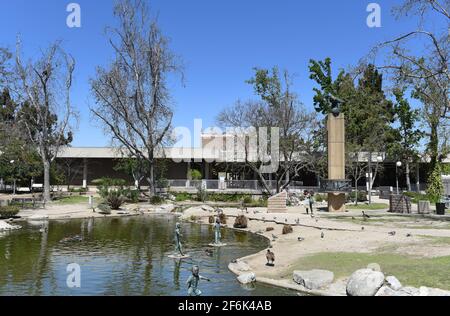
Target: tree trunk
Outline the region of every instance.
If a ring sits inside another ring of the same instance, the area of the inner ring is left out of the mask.
[[[406,180],[407,188],[408,192],[411,192],[411,188],[410,173],[410,165],[408,161],[407,161],[405,165]]]
[[[46,160],[43,161],[44,169],[44,194],[43,196],[44,202],[48,202],[51,200],[50,191],[50,162]]]
[[[153,162],[150,162],[150,167],[148,183],[149,181],[149,191],[150,197],[152,197],[156,195],[155,187],[154,182],[154,166]]]
[[[416,166],[416,179],[417,191],[419,194],[421,190],[420,189],[420,163],[417,163]]]

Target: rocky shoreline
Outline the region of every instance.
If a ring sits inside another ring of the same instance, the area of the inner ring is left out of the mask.
[[[395,276],[385,276],[377,263],[371,264],[366,268],[356,271],[347,278],[335,279],[333,272],[322,270],[294,271],[291,278],[271,278],[261,265],[255,266],[255,262],[265,262],[265,250],[258,253],[239,259],[229,265],[229,270],[236,275],[240,283],[260,283],[283,288],[295,291],[302,295],[317,296],[450,296],[450,291],[426,287],[414,288],[416,287],[403,286]],[[268,220],[268,216],[262,216],[255,211],[249,217],[251,224],[249,228],[236,230],[247,231],[261,236],[269,240],[270,248],[274,248],[278,257],[285,255],[291,250],[286,244],[282,247],[277,245],[277,239],[271,239],[266,231],[259,229],[262,225],[284,226],[292,216],[274,215],[278,218]],[[212,208],[207,206],[190,208],[185,211],[181,218],[188,221],[210,225],[208,218],[212,212]],[[338,232],[352,232],[360,231],[351,227],[338,228],[329,223],[321,223],[322,229]],[[242,211],[238,210],[232,211],[227,209],[223,212],[228,216],[231,222],[240,215],[242,215]],[[316,219],[313,224],[303,222],[302,227],[312,229],[322,230],[315,226],[318,220]],[[228,222],[227,228],[234,229]]]

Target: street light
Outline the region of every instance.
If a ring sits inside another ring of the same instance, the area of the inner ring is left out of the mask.
[[[16,180],[14,176],[13,191],[13,196],[15,196],[16,192]],[[12,165],[14,165],[15,161],[16,160],[11,160],[10,163]],[[15,177],[15,173],[14,171],[14,175]]]
[[[400,161],[399,160],[396,164],[396,183],[397,191],[397,195],[399,195],[399,187],[398,172],[398,168],[402,167],[402,162]]]

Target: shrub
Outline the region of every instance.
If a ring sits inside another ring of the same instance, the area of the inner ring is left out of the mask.
[[[208,200],[208,194],[207,190],[201,187],[199,187],[197,191],[197,198],[196,196],[197,201],[204,202]]]
[[[69,192],[74,193],[87,193],[89,190],[89,188],[85,188],[81,187],[83,188],[70,188]]]
[[[245,229],[248,227],[248,220],[246,216],[242,215],[241,215],[237,217],[234,224],[234,228]]]
[[[243,200],[243,203],[246,204],[252,204],[254,201],[252,197],[250,196],[245,196]]]
[[[364,202],[368,201],[367,194],[366,192],[362,191],[358,191],[358,196],[357,201],[360,202]],[[356,192],[351,192],[347,197],[347,201],[350,202],[355,202],[356,196]]]
[[[169,180],[168,180],[165,178],[161,178],[157,180],[156,183],[157,188],[162,189],[170,188],[169,187]]]
[[[8,206],[1,206],[0,209],[0,219],[8,219],[14,217],[19,213],[20,209],[20,207],[16,205],[12,205]]]
[[[189,175],[191,179],[196,181],[201,180],[202,180],[203,176],[202,178],[202,173],[198,170],[194,169],[190,169],[192,170],[189,170]]]
[[[184,202],[182,201],[192,200],[192,196],[190,194],[186,193],[179,193],[175,195],[175,200],[178,202]]]
[[[150,204],[155,205],[159,205],[163,203],[164,201],[165,200],[161,197],[157,195],[155,195],[150,198]]]
[[[103,198],[104,202],[114,210],[118,210],[124,203],[126,201],[127,189],[124,189],[125,181],[120,179],[103,178],[94,182],[98,183],[98,191],[99,195]]]
[[[100,204],[96,207],[101,211],[98,213],[102,214],[109,215],[111,214],[111,207],[108,205],[104,204]]]
[[[291,225],[284,225],[283,228],[283,232],[282,230],[283,235],[284,235],[288,234],[293,233],[293,229]]]

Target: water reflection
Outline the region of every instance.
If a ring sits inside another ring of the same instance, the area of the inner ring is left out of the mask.
[[[176,221],[173,217],[157,216],[149,217],[111,219],[94,219],[63,221],[53,221],[46,224],[38,223],[23,223],[24,229],[0,236],[0,295],[170,295],[185,296],[187,291],[185,283],[190,274],[191,267],[195,264],[200,266],[201,274],[211,279],[211,283],[201,283],[200,287],[205,295],[216,295],[220,296],[233,295],[243,296],[250,295],[292,295],[292,292],[258,285],[252,292],[240,286],[233,275],[228,270],[227,265],[232,260],[263,249],[268,245],[262,237],[228,230],[223,232],[223,240],[229,245],[225,248],[215,249],[211,255],[204,251],[213,239],[213,231],[210,226],[193,224],[182,224],[185,248],[192,258],[180,261],[167,258],[173,251],[173,233]],[[67,273],[66,268],[69,263],[78,263],[81,267],[81,289],[69,289],[66,284]]]

